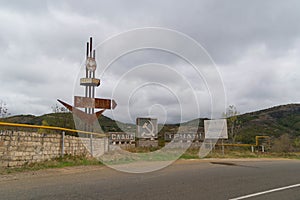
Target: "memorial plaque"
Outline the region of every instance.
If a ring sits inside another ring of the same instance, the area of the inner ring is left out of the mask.
[[[164,135],[164,137],[165,141],[169,142],[173,140],[174,141],[200,141],[202,136],[202,134],[200,133],[170,133],[166,132]]]
[[[110,137],[110,140],[113,142],[131,142],[135,141],[135,133],[118,132],[117,132],[111,132],[109,133]]]
[[[155,139],[159,136],[157,135],[158,131],[158,128],[157,119],[151,118],[137,118],[136,122],[137,124],[137,136],[138,138],[149,139]]]

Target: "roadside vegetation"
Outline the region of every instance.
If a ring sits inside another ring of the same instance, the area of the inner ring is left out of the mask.
[[[228,122],[228,126],[229,140],[223,142],[226,144],[232,143],[239,144],[256,144],[255,136],[268,136],[270,140],[261,139],[259,142],[260,147],[255,147],[253,153],[250,147],[225,147],[224,154],[220,146],[218,146],[204,158],[277,158],[300,159],[300,104],[289,104],[240,115],[234,105],[230,106],[224,114]],[[39,116],[27,115],[10,116],[5,103],[0,100],[0,121],[15,123],[21,123],[39,125],[56,126],[70,128],[75,128],[74,121],[71,113],[56,105],[52,108],[54,113]],[[16,168],[8,168],[0,169],[0,174],[11,173],[21,171],[27,171],[51,168],[59,168],[69,166],[92,165],[101,165],[101,162],[95,159],[82,157],[67,156],[39,163],[29,164]],[[104,116],[99,116],[99,123],[104,132],[116,132],[120,131],[135,132],[136,128],[135,124],[128,124],[116,121]],[[158,143],[160,147],[165,146],[165,141],[164,134],[178,131],[179,126],[185,126],[194,125],[192,121],[181,124],[170,124],[160,125],[160,131],[158,135]],[[184,159],[199,159],[198,154],[200,148],[190,148],[179,158]],[[133,148],[127,150],[133,153],[138,153],[153,152],[160,148]],[[147,157],[139,156],[139,159],[157,160],[174,159],[173,154],[168,157],[164,156],[161,157],[157,156],[150,159]],[[203,133],[203,121],[208,118],[203,118],[198,121],[198,133]],[[135,157],[130,157],[119,161],[122,163],[130,162]],[[13,128],[1,126],[0,130],[9,130]],[[265,152],[262,152],[261,145],[263,145]],[[31,130],[42,132],[44,130]],[[31,131],[28,128],[24,130]],[[19,128],[16,130],[23,130]]]
[[[7,174],[15,173],[18,172],[35,171],[43,169],[55,168],[59,168],[77,166],[99,165],[103,164],[98,160],[94,158],[89,158],[82,156],[76,156],[66,155],[63,157],[61,157],[54,159],[46,161],[35,163],[26,164],[18,167],[0,168],[0,175]]]

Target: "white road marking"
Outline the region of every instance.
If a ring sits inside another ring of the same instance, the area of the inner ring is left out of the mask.
[[[269,190],[261,192],[256,193],[243,196],[235,198],[229,199],[230,200],[239,200],[248,198],[261,195],[274,192],[288,189],[298,187],[300,187],[300,184],[294,184],[296,185],[292,185],[279,188]]]

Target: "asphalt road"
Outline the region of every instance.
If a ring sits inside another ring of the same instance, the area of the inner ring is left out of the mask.
[[[215,200],[222,199],[242,199],[247,195],[257,195],[245,199],[253,200],[262,199],[273,199],[287,200],[300,199],[300,179],[300,161],[292,160],[269,160],[257,161],[253,160],[249,161],[243,160],[208,160],[202,161],[196,160],[194,161],[179,161],[172,165],[159,171],[143,174],[133,174],[118,172],[103,166],[91,167],[80,167],[48,170],[4,176],[0,177],[0,199],[6,200],[13,199],[70,199],[74,200],[81,199],[160,199],[203,199],[207,200],[211,199]],[[257,196],[258,192],[265,192]]]

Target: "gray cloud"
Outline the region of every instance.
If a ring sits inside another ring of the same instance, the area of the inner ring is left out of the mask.
[[[205,0],[175,1],[171,0],[161,1],[94,1],[90,0],[83,2],[78,0],[54,1],[0,1],[0,21],[1,25],[0,38],[0,98],[7,102],[8,107],[11,113],[16,114],[25,113],[42,114],[50,111],[57,98],[63,99],[71,103],[74,89],[75,93],[83,94],[83,89],[75,85],[79,75],[85,55],[85,43],[91,35],[95,37],[95,43],[99,43],[111,36],[130,29],[153,26],[174,29],[190,36],[202,45],[208,52],[217,65],[223,80],[226,91],[228,104],[235,104],[241,112],[246,112],[285,103],[299,102],[300,76],[299,60],[300,50],[299,1],[265,0],[243,1],[239,0],[223,1]],[[143,50],[125,55],[117,60],[101,78],[102,83],[96,92],[98,96],[109,97],[113,95],[112,90],[115,83],[123,74],[137,66],[149,63],[159,63],[173,68],[188,80],[200,104],[201,116],[209,116],[210,110],[210,100],[209,91],[203,79],[196,74],[190,64],[178,57],[169,53],[156,50]],[[129,89],[137,87],[142,82],[159,81],[168,86],[177,94],[186,94],[182,98],[182,104],[186,111],[185,120],[196,117],[193,103],[189,103],[192,93],[183,80],[178,80],[166,71],[162,70],[157,73],[151,73],[150,66],[147,74],[137,74],[125,80],[118,94],[118,110],[114,110],[116,118],[125,121],[136,115],[148,113],[148,109],[142,110],[143,107],[150,108],[153,103],[161,103],[168,111],[168,122],[178,119],[178,106],[174,98],[157,88],[157,93],[146,92],[142,90],[136,93],[144,96],[130,105],[138,111],[131,111],[131,116],[126,116],[127,108],[122,106]],[[157,107],[156,112],[162,115],[162,111]],[[99,60],[101,64],[101,55],[98,55]],[[119,48],[120,44],[116,44],[115,48]],[[107,112],[108,117],[113,113]]]

